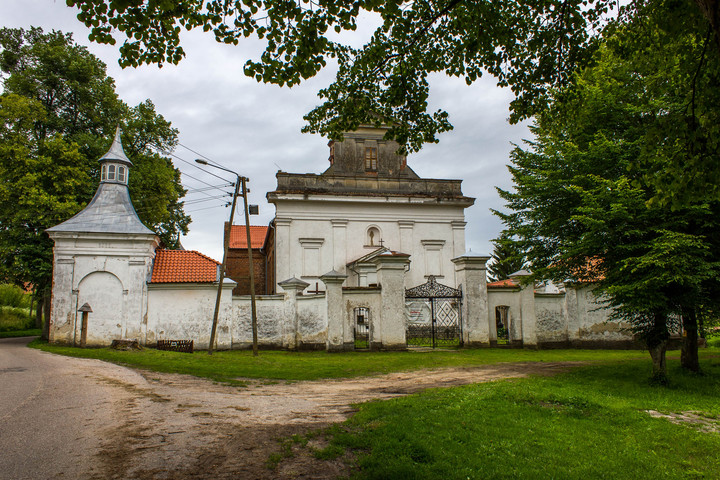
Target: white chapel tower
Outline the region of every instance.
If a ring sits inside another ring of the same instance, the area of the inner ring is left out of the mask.
[[[94,197],[84,209],[69,220],[46,230],[54,242],[52,309],[50,324],[50,342],[79,344],[81,323],[78,309],[87,302],[93,311],[88,318],[87,345],[106,345],[116,338],[145,338],[147,299],[147,279],[159,240],[157,236],[140,221],[130,199],[128,181],[132,164],[124,152],[118,129],[110,149],[100,160],[101,180]]]

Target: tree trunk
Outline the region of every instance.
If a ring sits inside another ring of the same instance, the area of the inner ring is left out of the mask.
[[[683,340],[681,352],[681,366],[685,369],[696,373],[700,373],[700,367],[698,353],[698,330],[697,317],[695,309],[691,309],[687,314],[683,315],[682,320],[685,333]]]
[[[650,355],[652,359],[653,369],[651,378],[651,382],[662,385],[668,384],[666,358],[667,340],[662,340],[652,347],[648,346]]]
[[[51,308],[51,296],[49,291],[44,291],[40,301],[39,302],[43,307],[44,318],[42,330],[42,340],[49,340],[49,328]]]
[[[646,344],[652,359],[653,369],[650,381],[654,384],[665,385],[669,383],[667,375],[666,355],[667,345],[669,334],[667,326],[667,315],[663,313],[655,313],[653,316],[653,321],[651,329],[646,333]]]
[[[35,307],[35,328],[42,329],[42,319],[43,305],[42,300],[36,293],[33,298],[37,300]]]

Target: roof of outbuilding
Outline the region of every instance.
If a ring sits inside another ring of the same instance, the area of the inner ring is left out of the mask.
[[[234,248],[241,249],[247,248],[247,237],[245,225],[232,225],[230,233],[230,241],[229,248]],[[254,226],[250,225],[250,235],[251,247],[254,249],[262,248],[267,234],[268,228],[267,226]]]
[[[519,284],[513,279],[510,278],[506,279],[493,282],[488,283],[487,286],[488,287],[513,288],[515,288],[519,286]]]
[[[211,283],[217,280],[219,262],[196,251],[188,250],[173,250],[157,249],[155,258],[150,283]]]

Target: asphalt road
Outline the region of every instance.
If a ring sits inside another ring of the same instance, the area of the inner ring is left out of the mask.
[[[98,426],[107,425],[114,421],[114,412],[111,387],[83,374],[83,370],[89,368],[115,368],[115,366],[52,355],[26,346],[32,338],[20,338],[0,339],[0,479],[28,479],[81,478],[94,469],[93,463],[99,444]]]

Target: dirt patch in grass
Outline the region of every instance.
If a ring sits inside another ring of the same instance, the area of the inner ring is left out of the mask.
[[[688,425],[700,431],[710,433],[720,433],[720,420],[716,418],[710,418],[697,412],[689,411],[677,413],[663,413],[653,410],[646,410],[646,413],[655,418],[662,418],[679,425]]]
[[[448,387],[530,375],[552,375],[569,369],[579,362],[499,364],[479,367],[414,371],[354,379],[267,384],[260,381],[251,381],[243,388],[219,384],[191,376],[127,370],[128,374],[120,378],[103,371],[92,374],[98,382],[116,387],[116,424],[104,428],[102,436],[106,439],[99,448],[97,469],[93,474],[94,478],[181,479],[233,479],[242,478],[265,479],[327,479],[350,475],[353,461],[344,455],[331,455],[321,435],[308,435],[345,420],[354,412],[353,404],[375,399],[386,399],[415,393],[428,388]]]

